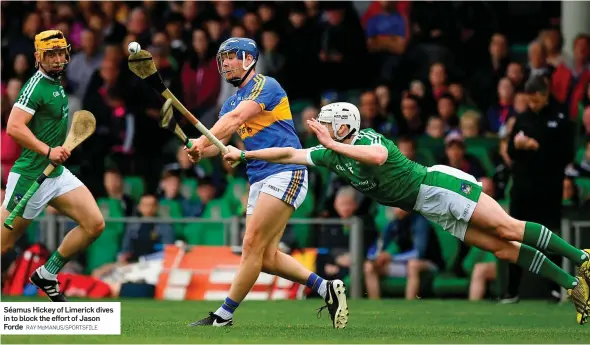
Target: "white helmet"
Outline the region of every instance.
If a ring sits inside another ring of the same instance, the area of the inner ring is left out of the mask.
[[[320,111],[318,117],[318,122],[331,123],[332,125],[334,135],[337,140],[342,140],[351,134],[359,131],[360,127],[360,112],[356,106],[347,102],[336,102],[323,106]],[[350,127],[350,131],[344,136],[339,136],[338,131],[342,125],[347,125]]]

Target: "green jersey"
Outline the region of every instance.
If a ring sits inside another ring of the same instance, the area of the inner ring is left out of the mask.
[[[371,129],[365,129],[360,131],[358,135],[354,137],[351,145],[382,145],[388,150],[388,158],[383,165],[373,165],[363,164],[353,159],[339,154],[320,145],[309,149],[307,159],[310,165],[324,166],[335,172],[340,177],[348,181],[354,188],[383,205],[397,207],[408,210],[412,210],[416,202],[421,184],[427,175],[427,168],[406,158],[399,150],[395,144],[378,133]]]
[[[69,105],[67,97],[59,79],[53,79],[38,70],[24,85],[21,90],[14,106],[23,110],[33,116],[27,127],[41,141],[51,147],[61,146],[64,142],[68,131],[68,121]],[[13,166],[11,171],[26,177],[37,178],[49,164],[48,158],[24,147],[22,153]],[[63,166],[59,165],[49,177],[58,177],[63,171]]]

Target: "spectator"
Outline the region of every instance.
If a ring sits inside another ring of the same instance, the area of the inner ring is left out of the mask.
[[[408,95],[402,99],[401,106],[402,121],[400,121],[400,126],[399,133],[410,136],[418,136],[424,134],[425,127],[422,118],[421,110],[418,98],[413,95]]]
[[[448,89],[447,82],[447,73],[445,65],[441,63],[435,63],[431,65],[430,70],[429,77],[430,87],[432,91],[432,98],[436,101],[438,101],[442,95],[446,93]]]
[[[579,109],[579,102],[584,98],[584,94],[587,92],[588,84],[590,84],[590,34],[580,34],[575,38],[573,46],[573,55],[572,77],[570,103],[570,113],[573,120],[577,117]]]
[[[428,120],[426,128],[426,136],[427,136],[434,139],[440,139],[444,138],[445,131],[444,128],[444,124],[441,118],[437,116],[431,116]]]
[[[397,125],[391,119],[386,117],[386,114],[381,114],[379,111],[378,99],[374,91],[370,90],[362,93],[360,99],[360,105],[359,110],[361,117],[361,128],[371,128],[387,137],[394,137],[398,131]]]
[[[276,79],[281,83],[284,79],[286,58],[279,50],[280,38],[277,31],[273,29],[264,29],[262,32],[262,51],[259,58],[260,62],[265,66],[265,74]]]
[[[474,138],[479,136],[480,132],[480,118],[479,114],[473,111],[468,111],[461,117],[460,122],[460,131],[463,138]]]
[[[89,30],[88,29],[83,31],[81,37],[82,51],[73,55],[71,61],[68,65],[66,72],[68,82],[75,95],[80,99],[84,99],[87,90],[93,75],[100,67],[104,57],[104,53],[98,50],[101,42],[95,31]]]
[[[127,22],[127,27],[128,33],[135,35],[137,37],[136,41],[141,45],[147,47],[150,41],[150,34],[151,28],[149,18],[146,9],[142,7],[135,7],[129,15]]]
[[[457,105],[457,115],[460,119],[466,111],[474,111],[479,114],[477,107],[473,101],[465,94],[464,88],[462,84],[458,82],[454,82],[449,85],[448,91],[453,97]]]
[[[437,237],[427,220],[419,214],[411,213],[395,208],[396,220],[389,223],[382,236],[382,243],[383,251],[374,250],[370,250],[368,260],[364,263],[365,282],[369,299],[379,299],[381,296],[379,282],[379,277],[407,277],[406,290],[405,295],[406,299],[414,299],[419,296],[420,284],[420,276],[423,271],[437,272],[444,267],[440,245]],[[395,254],[397,247],[399,250]]]
[[[171,55],[175,58],[176,61],[183,61],[186,53],[188,49],[186,44],[183,40],[183,19],[182,15],[172,12],[168,17],[165,26],[165,31],[167,35],[170,42]]]
[[[380,85],[375,88],[375,95],[376,93],[379,109],[379,113],[386,116],[388,118],[393,116],[389,113],[390,111],[390,103],[391,99],[390,92],[389,88],[385,85]]]
[[[540,39],[543,46],[547,54],[546,60],[548,64],[556,68],[560,65],[565,63],[565,59],[562,52],[563,46],[563,36],[559,29],[555,28],[551,28],[542,31],[540,35]]]
[[[205,123],[214,122],[216,117],[213,110],[216,110],[216,104],[221,88],[221,79],[217,67],[213,47],[209,46],[209,37],[206,31],[201,29],[195,29],[192,35],[192,49],[190,53],[188,61],[184,63],[182,70],[182,84],[185,106],[195,114],[201,114],[205,121]]]
[[[588,138],[585,145],[585,149],[584,153],[579,162],[570,163],[566,171],[567,176],[576,177],[581,177],[590,178],[590,136]],[[590,110],[588,110],[587,113],[590,114]]]
[[[528,52],[528,59],[527,74],[529,77],[536,76],[550,75],[553,69],[548,65],[546,61],[547,57],[547,52],[544,45],[538,40],[533,42],[529,45]]]
[[[17,78],[23,83],[32,76],[34,70],[30,67],[33,66],[29,63],[29,59],[23,54],[19,54],[14,58],[13,69],[13,78]]]
[[[446,134],[447,133],[456,129],[459,124],[459,120],[456,113],[456,104],[453,96],[448,93],[444,93],[439,97],[437,103],[438,115],[443,121]]]
[[[315,134],[311,130],[307,124],[307,121],[313,119],[317,119],[319,112],[316,106],[308,106],[302,111],[301,115],[300,128],[299,133],[300,131],[300,139],[304,147],[312,147],[318,145],[319,143]]]
[[[383,1],[379,3],[382,7],[382,12],[371,17],[366,24],[367,47],[370,54],[370,66],[374,66],[373,80],[381,80],[389,84],[396,74],[396,70],[405,51],[406,47],[406,28],[407,24],[405,18],[397,12],[396,5],[394,2]]]
[[[246,36],[244,36],[252,39],[260,43],[261,38],[259,33],[261,26],[259,18],[257,14],[253,12],[246,12],[242,18],[243,27],[244,27]]]
[[[15,103],[23,84],[22,80],[17,78],[13,78],[8,81],[6,88],[6,92],[7,100],[8,104],[12,107],[13,104]]]
[[[286,35],[289,39],[283,41],[285,52],[287,59],[285,63],[285,75],[286,81],[285,88],[290,98],[294,99],[303,98],[314,98],[319,91],[320,87],[319,83],[310,83],[304,78],[300,77],[306,74],[315,75],[319,74],[320,31],[317,22],[307,20],[306,11],[304,6],[299,6],[294,2],[288,15],[288,21],[286,29]]]
[[[528,108],[528,101],[526,93],[522,92],[518,92],[514,97],[514,108],[515,114],[517,114],[524,113]]]
[[[445,143],[446,147],[445,151],[445,155],[441,161],[440,164],[446,165],[463,171],[473,176],[478,179],[485,177],[485,171],[477,158],[472,155],[465,152],[466,150],[464,141],[460,134],[456,133],[450,133],[445,139]]]
[[[323,82],[323,88],[342,91],[365,85],[364,73],[357,66],[364,65],[366,49],[363,31],[358,18],[354,18],[354,14],[349,3],[329,2],[321,2],[322,6],[325,7],[325,12],[327,20],[323,27],[321,38],[322,45],[319,54],[319,58],[321,62],[322,78],[318,79]],[[348,71],[343,74],[342,71]]]
[[[576,185],[574,181],[571,177],[565,177],[563,180],[563,184],[562,205],[565,207],[572,207],[577,208],[579,205],[579,193]]]
[[[136,262],[140,256],[144,256],[150,254],[163,250],[163,245],[174,243],[174,230],[170,224],[162,223],[152,223],[148,221],[151,218],[157,217],[159,206],[158,200],[154,194],[146,194],[141,197],[137,210],[139,218],[147,218],[145,223],[132,223],[127,226],[121,247],[121,252],[119,255],[118,261],[122,263],[127,263]]]
[[[507,68],[505,77],[506,77],[511,81],[514,88],[516,92],[522,92],[524,89],[524,74],[522,65],[516,62],[509,63]]]
[[[103,179],[104,187],[108,198],[120,201],[124,216],[131,217],[136,212],[135,208],[134,203],[130,196],[124,193],[123,184],[123,178],[119,171],[115,169],[110,169],[105,171]]]
[[[498,81],[505,75],[508,62],[508,42],[506,36],[499,33],[492,34],[488,48],[489,56],[488,61],[476,68],[470,80],[471,95],[480,109],[484,110],[489,108],[495,101],[494,92],[497,87]]]
[[[489,108],[487,114],[486,130],[490,133],[497,134],[502,126],[504,126],[507,120],[511,117],[515,115],[514,105],[513,107],[514,99],[514,89],[513,85],[509,79],[505,77],[500,80],[497,90],[498,98],[497,104]]]
[[[42,20],[40,14],[33,12],[27,15],[24,20],[22,26],[22,32],[16,33],[10,38],[11,44],[7,46],[9,50],[7,55],[9,61],[15,60],[17,55],[21,54],[25,56],[28,61],[28,66],[34,66],[34,37],[42,30]]]
[[[348,227],[340,225],[328,225],[323,227],[318,233],[318,247],[326,249],[327,253],[318,255],[316,263],[319,273],[332,279],[341,279],[348,274],[351,261],[349,250],[349,240]],[[339,189],[333,201],[333,206],[336,216],[341,219],[348,219],[354,216],[360,216],[363,221],[364,227],[364,242],[372,244],[376,239],[375,226],[373,217],[361,211],[361,202],[364,198],[360,193],[350,186],[346,186]],[[368,249],[364,249],[365,253]]]
[[[126,175],[130,175],[134,173],[133,163],[135,133],[136,129],[135,124],[135,116],[130,110],[126,103],[124,91],[118,86],[114,86],[107,90],[106,100],[107,106],[110,110],[109,127],[108,125],[109,137],[108,145],[110,149],[109,159],[114,163],[115,167],[121,170],[122,174]]]
[[[198,179],[197,188],[196,193],[198,197],[198,200],[190,201],[190,205],[184,210],[188,212],[184,215],[187,217],[201,217],[208,203],[217,197],[218,190],[210,177],[204,177]]]
[[[181,191],[181,185],[180,170],[175,170],[169,169],[164,171],[162,178],[160,182],[159,190],[160,198],[159,197],[160,202],[164,200],[175,201],[179,202],[182,208],[183,216],[187,216],[192,213],[192,205],[182,196]]]

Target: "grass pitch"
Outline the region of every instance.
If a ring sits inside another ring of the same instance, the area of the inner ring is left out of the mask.
[[[223,328],[194,328],[185,326],[217,309],[219,302],[186,301],[182,302],[143,300],[122,300],[122,324],[120,336],[88,336],[44,335],[2,336],[0,343],[34,343],[38,344],[59,343],[278,343],[496,343],[590,343],[590,325],[580,326],[576,324],[574,307],[569,303],[558,305],[541,302],[523,302],[512,305],[499,305],[489,302],[470,302],[462,300],[419,300],[415,301],[393,300],[374,301],[362,300],[349,300],[350,316],[348,327],[343,330],[332,329],[327,310],[323,311],[321,320],[316,318],[316,309],[324,304],[319,298],[303,301],[272,301],[267,302],[247,301],[237,311],[233,327]],[[23,298],[3,298],[4,301],[29,301]]]

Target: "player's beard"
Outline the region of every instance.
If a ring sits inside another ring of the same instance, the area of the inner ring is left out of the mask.
[[[55,64],[46,64],[40,63],[40,68],[49,76],[53,78],[58,78],[62,76],[65,72],[66,66],[67,66],[67,62],[63,62],[65,63]]]

